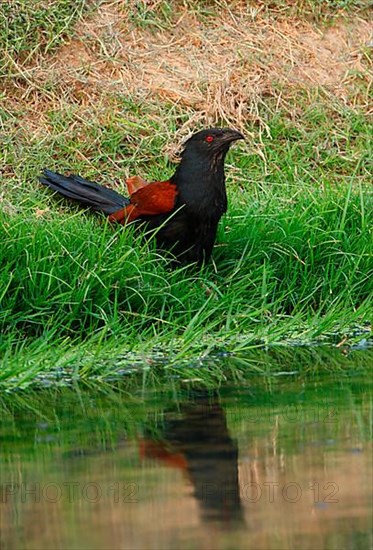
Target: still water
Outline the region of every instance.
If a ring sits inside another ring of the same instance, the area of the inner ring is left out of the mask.
[[[367,549],[372,547],[372,425],[371,377],[344,371],[332,376],[310,373],[276,376],[252,375],[220,384],[218,389],[203,389],[197,379],[169,380],[163,384],[118,385],[99,392],[80,387],[40,390],[26,394],[18,393],[3,401],[1,432],[1,548],[5,550],[38,549],[313,549]]]

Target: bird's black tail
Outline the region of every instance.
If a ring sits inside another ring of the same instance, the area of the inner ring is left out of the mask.
[[[76,202],[84,207],[88,207],[96,211],[102,212],[108,215],[121,209],[130,202],[128,199],[111,189],[89,181],[75,175],[65,176],[45,169],[42,176],[38,177],[40,182],[63,196]]]

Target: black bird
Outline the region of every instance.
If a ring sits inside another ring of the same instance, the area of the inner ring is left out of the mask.
[[[113,190],[74,175],[65,176],[46,169],[40,178],[40,182],[67,198],[77,202],[81,205],[106,214],[110,221],[126,224],[133,221],[145,223],[148,230],[156,230],[155,235],[158,247],[171,250],[178,260],[184,263],[196,263],[200,265],[209,260],[215,242],[218,224],[220,219],[227,209],[227,200],[225,184],[224,160],[232,142],[244,138],[240,132],[227,128],[212,128],[197,132],[185,142],[180,161],[175,172],[168,180],[149,183],[137,176],[130,178],[126,181],[129,199]]]

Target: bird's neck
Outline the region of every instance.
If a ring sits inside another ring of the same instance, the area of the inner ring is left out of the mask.
[[[221,151],[207,158],[202,155],[192,155],[184,153],[180,163],[171,179],[177,185],[179,201],[179,205],[185,205],[187,209],[197,216],[204,217],[215,217],[220,218],[227,208],[227,201],[225,185],[224,163],[225,153]]]

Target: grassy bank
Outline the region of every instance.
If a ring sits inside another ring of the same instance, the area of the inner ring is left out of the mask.
[[[131,91],[109,87],[117,81],[118,54],[111,51],[119,39],[112,34],[94,35],[88,17],[83,38],[79,37],[79,27],[51,25],[64,46],[49,53],[46,46],[30,55],[12,54],[19,71],[16,76],[9,73],[3,81],[1,106],[3,178],[0,220],[0,258],[1,385],[10,388],[29,385],[36,376],[61,369],[85,380],[95,373],[99,378],[146,363],[175,365],[219,351],[242,354],[254,346],[309,342],[331,338],[334,343],[353,343],[360,339],[360,330],[369,331],[373,274],[372,257],[371,130],[367,110],[369,64],[366,51],[362,49],[360,71],[349,75],[341,96],[329,85],[291,85],[280,78],[280,68],[269,94],[267,84],[244,100],[233,86],[208,115],[191,97],[152,96],[145,101],[141,85]],[[170,154],[180,142],[183,132],[209,124],[240,126],[248,140],[231,151],[227,160],[229,211],[221,224],[212,263],[199,272],[192,268],[170,269],[167,259],[131,229],[115,229],[103,219],[64,205],[39,185],[36,178],[43,167],[78,172],[87,177],[123,189],[124,178],[136,173],[150,180],[172,173]],[[131,12],[132,32],[146,33],[146,40],[164,39],[178,13],[167,13],[165,1],[162,12]],[[190,10],[192,2],[178,7],[193,15],[211,33],[215,32],[217,12]],[[80,39],[87,54],[80,67],[71,64],[68,36],[73,36],[73,47],[79,52]],[[97,85],[100,62],[106,71],[112,62],[112,76],[105,89]],[[279,4],[273,13],[267,6],[259,26],[290,14],[279,11]],[[67,10],[63,20],[83,15],[83,2],[78,11]],[[115,32],[125,31],[117,12]],[[7,33],[6,51],[13,38]],[[361,10],[353,2],[347,7]],[[50,36],[44,44],[55,44]]]
[[[124,353],[124,364],[130,365],[134,357],[151,358],[154,352],[179,360],[210,352],[217,348],[235,353],[259,344],[272,344],[292,340],[306,342],[337,331],[342,339],[354,326],[368,322],[371,305],[372,253],[368,214],[371,205],[363,192],[354,191],[351,184],[340,190],[309,187],[304,181],[302,185],[273,186],[272,191],[255,189],[243,196],[239,190],[232,191],[230,212],[222,225],[212,264],[199,273],[189,268],[170,270],[167,261],[132,231],[115,230],[104,221],[79,212],[38,215],[24,207],[18,215],[2,215],[1,245],[3,253],[1,270],[2,296],[2,350],[5,360],[1,375],[3,383],[17,373],[25,382],[44,369],[72,365],[86,376],[100,368],[100,362]],[[105,366],[115,370],[119,366],[110,362]]]

